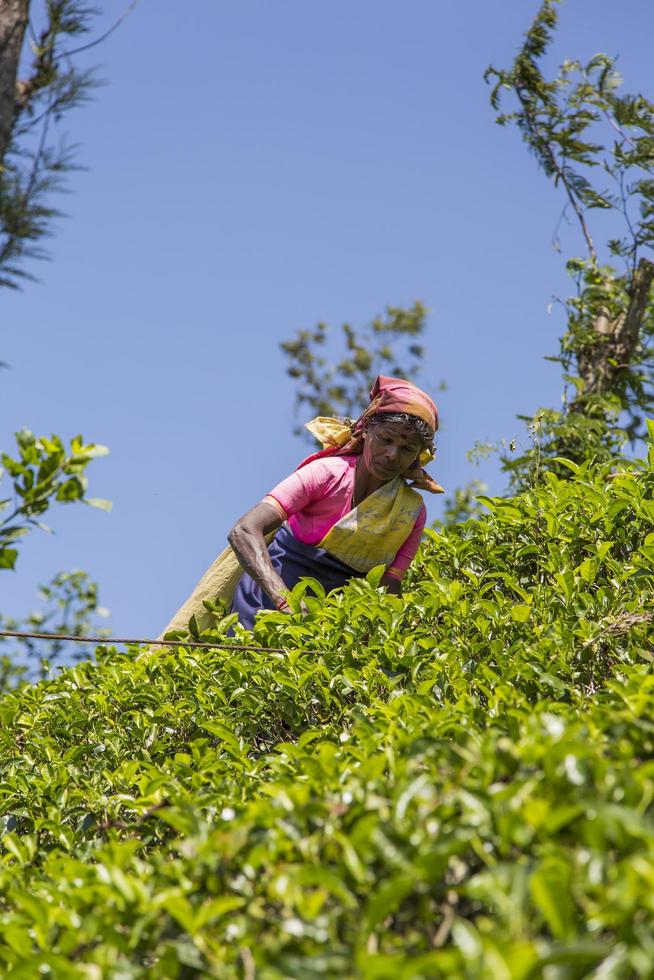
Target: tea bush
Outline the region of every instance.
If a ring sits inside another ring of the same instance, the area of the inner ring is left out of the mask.
[[[14,978],[232,977],[503,978],[651,977],[654,971],[654,681],[651,636],[654,480],[650,462],[616,474],[606,465],[561,463],[571,479],[546,475],[541,485],[511,499],[486,499],[487,517],[430,533],[401,598],[382,594],[377,571],[331,596],[305,594],[308,615],[262,615],[252,633],[225,640],[229,617],[206,637],[233,649],[158,651],[99,649],[95,663],[78,664],[53,679],[8,693],[0,700],[2,848],[0,926],[0,971]],[[245,643],[283,648],[283,653],[241,649]],[[292,601],[297,610],[306,585],[296,588]]]

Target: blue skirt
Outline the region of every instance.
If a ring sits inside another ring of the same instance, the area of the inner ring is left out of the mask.
[[[303,543],[294,536],[288,525],[284,524],[277,532],[268,549],[273,567],[290,591],[303,577],[311,577],[320,582],[327,593],[343,585],[353,577],[362,577],[362,573],[351,568],[321,548]],[[262,609],[271,610],[275,608],[270,598],[248,573],[243,573],[235,592],[230,611],[238,613],[239,622],[248,629],[252,628],[256,614]]]

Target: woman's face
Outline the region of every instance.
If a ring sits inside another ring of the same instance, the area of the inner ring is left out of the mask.
[[[378,422],[367,429],[363,449],[363,463],[374,478],[386,483],[401,475],[414,463],[422,448],[422,440],[415,430],[401,422]]]

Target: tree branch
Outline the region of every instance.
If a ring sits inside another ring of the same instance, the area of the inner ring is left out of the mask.
[[[639,340],[641,326],[647,308],[652,283],[654,279],[654,263],[647,259],[641,258],[633,278],[631,298],[627,312],[622,324],[617,331],[617,342],[630,356]]]
[[[606,309],[601,310],[594,324],[594,331],[601,336],[597,342],[587,345],[579,351],[578,360],[579,374],[584,383],[584,389],[571,405],[571,411],[582,411],[585,400],[591,395],[602,395],[609,391],[618,373],[631,365],[640,339],[640,332],[647,309],[654,276],[654,263],[642,257],[632,279],[630,301],[626,311],[619,314],[613,321],[609,320]]]
[[[552,170],[563,185],[570,203],[574,210],[581,227],[588,249],[593,264],[597,265],[597,254],[580,204],[566,176],[565,171],[559,162],[554,151],[546,137],[542,134],[534,118],[533,110],[529,100],[525,98],[522,86],[516,80],[515,91],[522,107],[526,124],[531,131],[533,140],[544,154]]]

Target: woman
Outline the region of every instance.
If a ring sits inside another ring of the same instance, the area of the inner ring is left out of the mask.
[[[289,610],[287,593],[303,576],[312,576],[329,591],[381,564],[387,565],[381,584],[397,595],[401,589],[401,580],[417,551],[426,517],[425,505],[415,487],[441,493],[443,489],[425,473],[420,462],[433,456],[433,437],[438,425],[437,408],[428,395],[406,380],[379,376],[371,392],[371,404],[354,425],[327,437],[332,445],[303,461],[296,471],[279,484],[236,523],[229,535],[229,542],[245,572],[238,581],[231,608],[245,627],[251,628],[258,610],[267,609]],[[318,435],[331,420],[317,419],[307,427]],[[273,542],[267,547],[265,537],[276,531]]]

